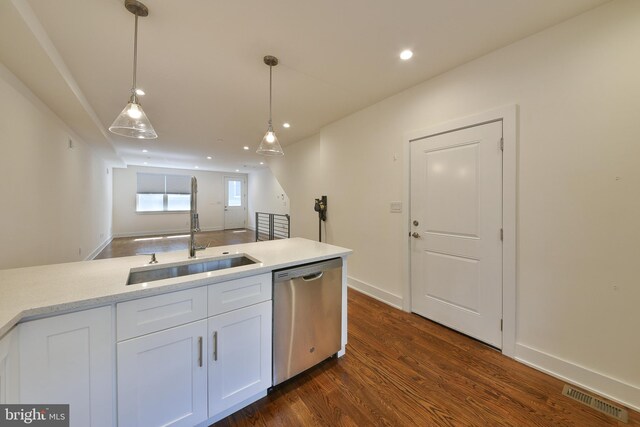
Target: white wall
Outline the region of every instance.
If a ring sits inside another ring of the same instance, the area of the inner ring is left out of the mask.
[[[289,214],[289,198],[269,168],[252,172],[248,174],[248,210],[249,214],[248,221],[248,228],[255,230],[255,213],[258,212],[282,214]]]
[[[349,265],[350,284],[361,287],[394,304],[403,299],[405,262],[401,251],[408,241],[401,228],[409,216],[389,213],[389,201],[402,200],[403,172],[409,161],[404,157],[403,134],[510,104],[519,104],[518,211],[517,355],[520,359],[640,409],[640,342],[637,338],[640,321],[640,265],[636,260],[640,238],[640,142],[640,83],[640,1],[616,0],[439,76],[323,128],[317,136],[285,148],[285,158],[270,161],[271,168],[291,199],[291,217],[307,216],[307,201],[321,191],[329,196],[328,242],[354,249]],[[314,236],[313,223],[295,229],[295,235]]]
[[[270,168],[289,197],[291,221],[291,237],[302,237],[314,240],[318,240],[318,214],[313,210],[315,199],[326,194],[326,189],[323,185],[323,174],[328,169],[322,159],[320,139],[319,135],[316,135],[284,148],[285,156],[277,158],[269,158],[268,163]],[[328,204],[331,210],[332,200],[328,199]],[[334,215],[330,209],[328,215]]]
[[[0,143],[2,154],[0,158],[0,193],[2,197],[2,207],[0,211],[0,269],[84,260],[109,239],[111,231],[111,173],[109,167],[93,149],[81,140],[7,69],[0,63]],[[73,140],[73,148],[69,149],[69,138]]]
[[[114,168],[113,179],[113,236],[130,236],[163,233],[180,233],[189,231],[189,212],[175,213],[136,213],[137,172],[196,176],[198,183],[198,210],[201,230],[205,231],[220,230],[224,229],[224,176],[246,177],[246,174],[238,174],[218,172],[130,166],[126,168]]]

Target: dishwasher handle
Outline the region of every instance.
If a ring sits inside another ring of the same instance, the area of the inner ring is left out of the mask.
[[[302,279],[307,282],[312,281],[319,279],[323,276],[324,272],[322,271],[319,272],[303,276],[302,275]]]

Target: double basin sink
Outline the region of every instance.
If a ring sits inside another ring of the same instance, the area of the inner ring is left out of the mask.
[[[244,254],[237,254],[224,257],[196,260],[175,265],[152,267],[143,267],[135,269],[131,269],[128,278],[126,285],[131,285],[184,276],[201,273],[208,272],[254,264],[260,262],[251,258]]]

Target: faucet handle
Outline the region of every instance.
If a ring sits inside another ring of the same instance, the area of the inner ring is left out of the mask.
[[[208,241],[206,246],[199,246],[194,249],[197,251],[199,251],[204,250],[210,247],[211,241]]]
[[[136,255],[150,255],[151,257],[149,262],[147,263],[150,264],[157,264],[158,262],[156,258],[156,253],[136,253]]]

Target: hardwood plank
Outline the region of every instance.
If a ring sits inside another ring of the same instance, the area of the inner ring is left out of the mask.
[[[339,359],[330,359],[302,374],[274,388],[267,397],[215,424],[219,426],[442,426],[640,426],[640,414],[631,410],[629,423],[625,424],[561,395],[563,382],[504,356],[494,349],[419,316],[400,311],[350,289],[348,296],[349,324],[349,342],[346,355]]]

